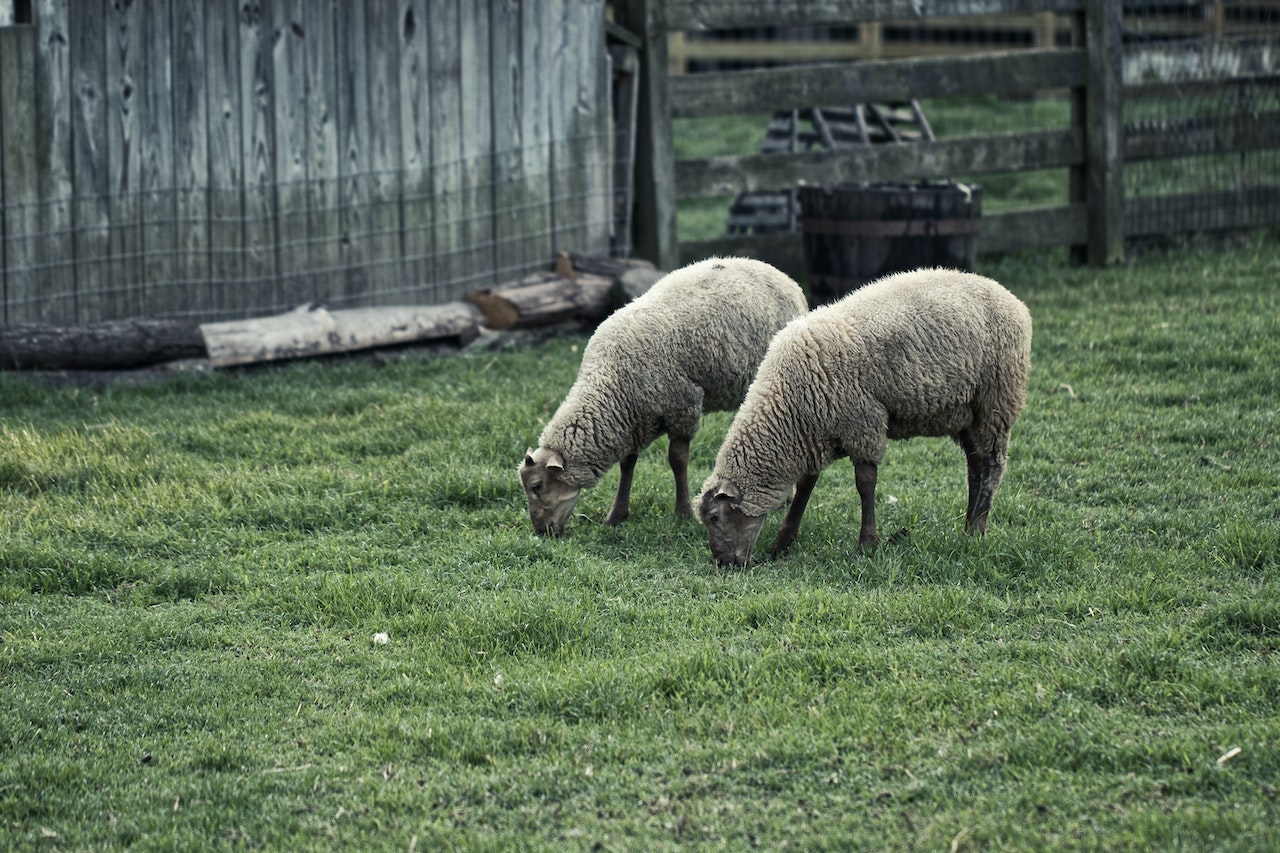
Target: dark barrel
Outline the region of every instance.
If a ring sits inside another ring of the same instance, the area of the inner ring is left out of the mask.
[[[815,305],[833,301],[885,274],[927,267],[945,267],[975,271],[975,239],[980,225],[982,187],[955,183],[879,184],[844,184],[833,187],[802,185],[798,189],[806,270],[811,299]]]

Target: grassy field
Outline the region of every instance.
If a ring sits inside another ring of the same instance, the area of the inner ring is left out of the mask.
[[[835,464],[817,486],[799,542],[785,558],[738,572],[715,568],[697,523],[673,520],[663,441],[640,459],[630,521],[616,529],[601,525],[618,473],[584,494],[564,539],[532,536],[514,468],[572,381],[584,338],[570,335],[522,350],[382,362],[359,357],[89,388],[0,373],[0,849],[162,849],[415,850],[600,849],[1260,850],[1280,848],[1280,442],[1280,245],[1273,234],[1227,250],[1150,254],[1104,272],[1028,256],[982,264],[1028,303],[1036,322],[1032,386],[985,541],[963,536],[963,461],[945,439],[894,443],[880,473],[880,530],[901,533],[873,553],[858,552],[852,465]],[[730,419],[714,414],[695,443],[691,475],[699,486]]]

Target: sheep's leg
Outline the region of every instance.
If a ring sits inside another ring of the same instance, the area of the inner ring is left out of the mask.
[[[878,466],[875,462],[854,462],[856,487],[861,501],[861,521],[859,539],[859,546],[873,546],[879,542],[876,523],[874,498],[877,481]]]
[[[978,536],[985,535],[995,492],[1002,478],[1007,458],[1007,435],[996,436],[990,449],[985,452],[975,446],[972,454],[966,449],[969,466],[970,488],[970,503],[966,516],[966,531]]]
[[[801,520],[812,492],[818,480],[818,474],[804,476],[797,482],[791,504],[770,550],[771,556],[777,556],[783,552],[792,545],[798,536]]]
[[[974,519],[983,473],[983,455],[979,449],[970,432],[967,429],[953,437],[964,453],[966,460],[968,493],[965,520],[965,530],[970,532],[973,528]]]
[[[677,515],[689,517],[693,515],[687,476],[690,451],[691,437],[678,436],[670,435],[669,440],[668,459],[675,481],[675,510]]]
[[[617,525],[629,516],[629,504],[634,470],[637,460],[637,454],[631,454],[620,461],[620,477],[618,489],[613,504],[603,522],[609,525]]]

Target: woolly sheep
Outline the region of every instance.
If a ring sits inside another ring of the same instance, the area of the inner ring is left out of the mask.
[[[618,491],[604,522],[615,526],[628,516],[632,477],[638,453],[664,432],[670,436],[668,458],[675,480],[677,514],[692,515],[687,473],[689,450],[703,411],[729,410],[739,406],[773,334],[807,309],[803,293],[792,279],[766,263],[744,258],[711,258],[668,273],[643,295],[615,312],[598,327],[586,346],[577,379],[539,438],[539,448],[528,450],[519,471],[534,529],[540,535],[561,535],[581,489],[593,486],[614,463],[622,463]]]
[[[699,517],[705,526],[716,563],[746,566],[766,515],[785,501],[795,485],[794,497],[770,551],[775,556],[795,542],[806,504],[822,470],[841,456],[852,459],[861,507],[860,546],[878,542],[874,504],[877,470],[889,439],[948,435],[960,446],[967,460],[968,494],[965,528],[976,535],[984,535],[993,497],[1005,468],[1010,431],[1025,405],[1033,322],[1025,305],[997,282],[978,275],[940,268],[892,274],[792,322],[775,337],[718,453],[714,469],[698,498]]]

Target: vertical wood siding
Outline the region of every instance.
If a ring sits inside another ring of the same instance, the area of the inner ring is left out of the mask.
[[[0,323],[83,323],[138,316],[216,319],[273,313],[313,299],[337,306],[437,303],[546,265],[560,248],[602,254],[610,251],[610,125],[602,2],[589,0],[251,0],[237,2],[37,0],[33,25],[0,26]]]

